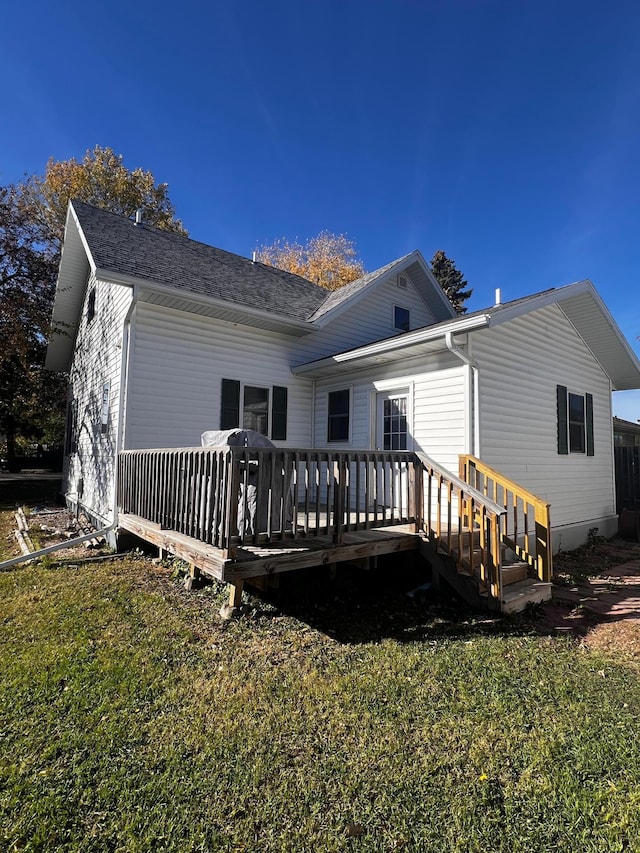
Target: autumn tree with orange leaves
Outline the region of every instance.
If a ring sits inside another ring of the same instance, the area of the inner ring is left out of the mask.
[[[261,246],[257,252],[257,259],[261,262],[301,276],[329,290],[335,290],[364,275],[365,270],[353,242],[344,234],[334,234],[328,231],[321,231],[317,236],[309,239],[306,243],[290,242],[284,238],[276,240],[273,244]]]
[[[181,222],[176,219],[174,204],[169,200],[167,183],[156,183],[153,174],[140,168],[130,170],[124,164],[122,155],[118,155],[109,147],[95,146],[93,150],[87,150],[82,160],[71,159],[62,161],[48,160],[44,176],[31,176],[19,187],[23,203],[32,223],[39,228],[43,241],[56,250],[61,248],[69,200],[76,199],[131,219],[140,208],[144,223],[169,231],[187,234]]]

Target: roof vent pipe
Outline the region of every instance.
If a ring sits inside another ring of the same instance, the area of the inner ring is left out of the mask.
[[[252,254],[252,263],[256,264],[256,251],[254,250]]]
[[[496,288],[495,293],[495,305],[497,306],[501,304],[501,290],[500,288]]]
[[[137,208],[135,214],[135,224],[138,225],[142,224],[142,220],[143,210],[142,208]]]

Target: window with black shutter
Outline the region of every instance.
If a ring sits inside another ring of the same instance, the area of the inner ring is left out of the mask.
[[[588,393],[581,394],[571,391],[565,386],[557,385],[557,440],[558,454],[567,455],[571,453],[581,453],[590,456],[594,456],[593,396]]]
[[[242,426],[243,429],[250,429],[267,436],[274,440],[287,440],[287,417],[288,389],[283,386],[256,386],[242,383],[238,380],[222,379],[220,429],[230,429]]]

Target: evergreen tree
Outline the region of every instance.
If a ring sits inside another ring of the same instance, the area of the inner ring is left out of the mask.
[[[468,284],[463,275],[456,267],[455,262],[447,257],[443,250],[438,250],[434,253],[431,263],[431,270],[443,289],[453,306],[457,314],[464,314],[467,310],[463,303],[472,295],[472,288],[465,290]]]

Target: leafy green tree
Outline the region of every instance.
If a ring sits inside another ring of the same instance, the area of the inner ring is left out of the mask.
[[[457,268],[454,261],[448,258],[443,250],[438,250],[434,253],[431,263],[431,269],[453,306],[458,315],[466,313],[467,309],[464,305],[473,292],[471,288],[465,290],[468,284],[463,275]]]
[[[187,235],[182,223],[175,217],[175,209],[168,195],[168,184],[156,183],[153,174],[140,168],[130,170],[124,165],[122,155],[117,155],[110,147],[95,146],[94,150],[88,150],[80,162],[74,158],[64,161],[49,160],[44,176],[30,176],[20,187],[22,199],[34,224],[38,226],[43,240],[59,251],[63,238],[69,200],[76,199],[127,217],[133,217],[137,209],[141,209],[144,222],[159,228]]]
[[[336,290],[348,283],[364,275],[365,270],[353,242],[344,234],[337,235],[327,231],[322,231],[315,237],[311,238],[304,243],[290,242],[284,238],[276,240],[273,244],[260,247],[256,255],[261,262],[301,276],[329,290]]]
[[[64,403],[65,379],[59,375],[44,374],[43,367],[57,267],[57,255],[40,243],[39,231],[22,206],[20,192],[14,186],[0,187],[0,342],[0,431],[4,436],[9,464],[13,464],[18,436],[41,440],[47,432],[56,434],[55,422]]]

